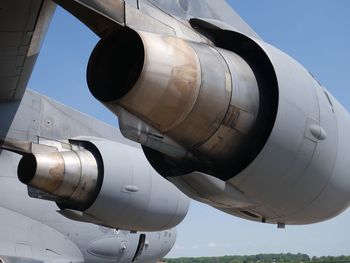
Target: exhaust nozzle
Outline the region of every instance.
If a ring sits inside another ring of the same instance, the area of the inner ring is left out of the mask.
[[[94,195],[95,192],[98,185],[98,171],[96,159],[94,157],[89,151],[65,151],[63,152],[55,152],[31,154],[24,155],[20,161],[18,167],[18,177],[21,182],[27,185],[43,191],[57,197],[59,199],[69,200],[79,207],[84,207]]]
[[[192,42],[173,36],[160,35],[146,32],[136,32],[127,28],[113,33],[98,43],[90,58],[87,71],[89,89],[96,98],[119,117],[120,128],[124,136],[175,159],[186,159],[191,163],[197,162],[205,167],[194,167],[206,172],[219,168],[224,171],[235,162],[238,171],[252,160],[250,149],[255,147],[252,138],[259,110],[259,87],[253,70],[243,58],[232,52],[205,44]]]

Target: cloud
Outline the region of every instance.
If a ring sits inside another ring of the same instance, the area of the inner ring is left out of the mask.
[[[206,245],[211,248],[217,247],[217,244],[213,242],[210,242]]]

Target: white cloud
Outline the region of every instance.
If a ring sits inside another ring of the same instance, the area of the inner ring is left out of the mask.
[[[217,244],[213,242],[210,242],[206,245],[211,248],[217,247]]]

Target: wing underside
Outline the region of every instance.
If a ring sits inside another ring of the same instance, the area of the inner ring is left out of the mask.
[[[55,9],[55,5],[52,1],[44,0],[4,0],[0,2],[0,102],[7,102],[21,99],[24,93],[42,43],[45,34]]]

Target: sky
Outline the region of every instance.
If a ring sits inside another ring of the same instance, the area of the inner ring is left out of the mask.
[[[230,0],[230,4],[264,40],[286,52],[302,64],[350,111],[350,0],[344,0]],[[256,223],[233,217],[196,202],[192,202],[188,215],[178,228],[178,240],[168,257],[197,256],[218,256],[238,254],[238,255],[264,253],[306,253],[312,256],[333,255],[350,255],[350,209],[332,220],[308,226],[288,226],[282,230],[273,225]],[[30,88],[117,127],[117,119],[90,95],[86,82],[86,67],[89,55],[98,40],[96,36],[74,18],[59,8],[56,12],[29,84]]]

